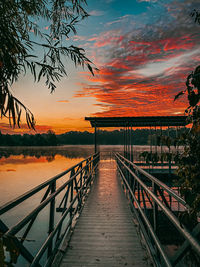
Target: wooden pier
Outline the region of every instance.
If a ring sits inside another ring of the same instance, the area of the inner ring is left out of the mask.
[[[116,162],[113,160],[100,160],[99,173],[93,184],[91,192],[75,227],[75,230],[63,256],[60,266],[64,267],[65,266],[75,267],[84,266],[107,266],[111,267],[124,266],[148,266],[146,251],[143,248],[138,235],[136,227],[133,222],[133,217],[129,208],[127,199],[126,198],[121,187],[120,181],[117,177],[116,166]],[[58,261],[54,264],[58,266]]]

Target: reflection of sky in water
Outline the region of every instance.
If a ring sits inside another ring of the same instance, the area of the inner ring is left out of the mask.
[[[25,157],[22,155],[17,156],[11,156],[6,159],[4,157],[0,159],[0,205],[1,205],[13,199],[43,182],[74,165],[83,159],[82,157],[72,158],[67,158],[61,155],[55,155],[53,160],[49,160],[49,158],[45,156],[42,156],[39,158],[29,156]]]
[[[94,145],[82,145],[72,146],[68,146],[48,147],[0,147],[0,205],[4,204],[9,201],[15,198],[29,190],[54,176],[76,164],[85,158],[94,153]],[[124,146],[100,146],[100,151],[110,152],[114,150],[117,151],[121,150]],[[63,183],[65,178],[60,179],[58,183]]]

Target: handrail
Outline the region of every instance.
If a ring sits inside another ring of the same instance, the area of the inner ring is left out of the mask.
[[[128,160],[120,154],[118,153],[115,154],[120,157],[123,160],[129,164],[135,169],[137,170],[147,178],[156,184],[164,189],[167,193],[173,197],[183,205],[185,206],[187,205],[184,199],[182,198],[174,192],[175,191],[162,182],[155,177],[150,174],[143,169],[138,166],[132,162]]]
[[[129,196],[133,201],[131,204],[133,209],[136,214],[136,218],[140,215],[143,219],[143,221],[146,226],[141,228],[143,229],[147,228],[154,242],[163,260],[167,266],[172,266],[162,247],[158,238],[156,234],[156,229],[157,221],[156,223],[158,209],[155,207],[159,207],[165,214],[179,232],[187,241],[192,248],[196,251],[197,255],[200,255],[200,246],[199,242],[190,232],[186,227],[182,225],[178,219],[166,204],[165,200],[162,202],[158,197],[155,190],[152,191],[138,176],[138,172],[142,174],[152,182],[152,189],[156,183],[156,185],[167,192],[170,196],[174,198],[180,203],[186,207],[186,202],[171,189],[159,180],[143,170],[139,167],[125,158],[118,153],[115,155],[120,176],[121,176],[126,189],[128,190]],[[143,198],[143,206],[142,208],[139,193],[140,195],[143,191],[147,194],[152,198],[153,206],[153,215],[154,221],[152,227],[145,210],[145,204]],[[137,188],[138,200],[134,193]],[[137,209],[137,211],[134,205],[135,202]],[[144,236],[147,234],[146,231]],[[124,175],[125,169],[126,171]],[[136,172],[135,174],[134,169]]]
[[[51,178],[37,186],[30,190],[13,200],[6,203],[2,206],[0,208],[0,215],[1,215],[6,212],[12,208],[13,208],[18,205],[25,200],[41,190],[52,183],[65,175],[70,172],[70,171],[78,166],[84,162],[85,162],[95,156],[97,154],[94,154],[85,159],[73,166],[66,170]]]
[[[16,225],[13,227],[7,232],[6,231],[6,235],[14,235],[26,224],[32,219],[34,215],[38,214],[48,203],[58,195],[61,191],[65,189],[65,187],[71,183],[77,175],[81,173],[81,170],[80,170],[66,182],[61,186],[52,194],[38,206],[30,213]],[[84,168],[89,165],[90,164],[86,164],[86,166]]]
[[[60,226],[64,220],[67,215],[70,211],[73,205],[77,199],[81,191],[86,184],[86,182],[85,181],[81,188],[78,192],[76,196],[70,204],[66,211],[64,213],[60,220],[57,224],[54,229],[48,237],[44,244],[42,246],[37,254],[34,259],[30,266],[30,267],[37,266],[38,263],[43,254],[48,246],[48,244],[53,238],[57,232]],[[68,227],[71,223],[71,219],[68,223]],[[89,185],[86,186],[89,187]],[[78,208],[77,206],[76,208]],[[67,227],[66,228],[67,230]]]
[[[85,198],[93,181],[95,172],[99,162],[99,153],[96,153],[63,172],[57,175],[22,195],[14,200],[7,203],[0,210],[0,214],[3,214],[7,211],[15,207],[41,190],[46,187],[46,191],[39,205],[30,212],[15,225],[9,229],[4,222],[0,219],[0,230],[3,234],[3,240],[11,240],[11,242],[26,260],[32,266],[40,266],[40,260],[48,248],[47,261],[50,264],[65,235],[71,228],[72,222],[77,213],[81,208],[84,203]],[[49,216],[49,224],[48,235],[46,239],[43,243],[36,256],[33,256],[23,243],[26,239],[38,215],[48,204],[50,205]],[[56,189],[56,181],[69,172],[70,176],[69,179]],[[55,207],[56,202],[55,201],[57,196],[66,189],[58,208]],[[56,225],[54,225],[55,215],[56,211],[62,213]],[[23,229],[25,230],[20,242],[15,235]],[[64,220],[68,223],[63,230],[63,226],[62,228]],[[57,233],[56,239],[54,238]]]
[[[141,208],[133,192],[124,175],[122,171],[119,169],[120,174],[122,177],[124,182],[129,190],[130,193],[136,203],[138,208],[150,231],[151,235],[155,242],[159,251],[160,251],[161,255],[163,258],[167,266],[172,266],[169,259],[168,258],[162,247],[162,246],[151,225],[145,214]]]

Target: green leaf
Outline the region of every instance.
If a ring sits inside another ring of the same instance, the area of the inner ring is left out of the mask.
[[[94,77],[94,73],[92,68],[90,64],[87,64],[87,66],[89,70],[92,74]]]

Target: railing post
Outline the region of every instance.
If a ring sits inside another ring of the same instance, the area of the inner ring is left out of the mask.
[[[85,181],[86,180],[88,176],[89,170],[88,163],[89,165],[89,160],[86,161],[85,171],[84,178],[84,183]],[[86,187],[88,183],[87,181],[86,185]]]
[[[124,147],[123,151],[123,155],[125,158],[125,128],[124,126],[123,133],[123,149]]]
[[[94,137],[95,149],[95,153],[97,153],[97,132],[96,123],[95,125],[95,130]]]
[[[169,144],[169,150],[168,148],[169,154],[169,175],[171,178],[171,147]],[[170,139],[170,128],[168,124],[168,136]]]
[[[137,188],[138,200],[139,206],[141,206],[141,202],[140,189],[140,185],[138,181],[137,184]]]
[[[54,197],[50,203],[50,208],[49,223],[49,229],[48,233],[50,236],[50,233],[54,230],[54,226],[55,212],[55,199]],[[56,181],[54,181],[51,186],[51,194],[53,194],[56,190]],[[52,243],[51,241],[48,247],[48,258],[51,255],[52,251]]]
[[[153,202],[153,226],[155,234],[157,230],[158,211],[158,207],[154,199]],[[152,183],[152,188],[153,192],[157,197],[157,186],[153,181]]]
[[[80,211],[82,204],[82,196],[83,188],[82,190],[83,178],[83,173],[82,164],[81,162],[80,169],[81,167],[80,180],[80,195],[79,208]]]
[[[74,188],[73,187],[74,180],[71,181],[71,187],[70,185],[71,189],[70,200],[70,205],[73,200],[73,192]],[[72,219],[73,213],[73,209],[71,206],[70,213],[70,221]]]

